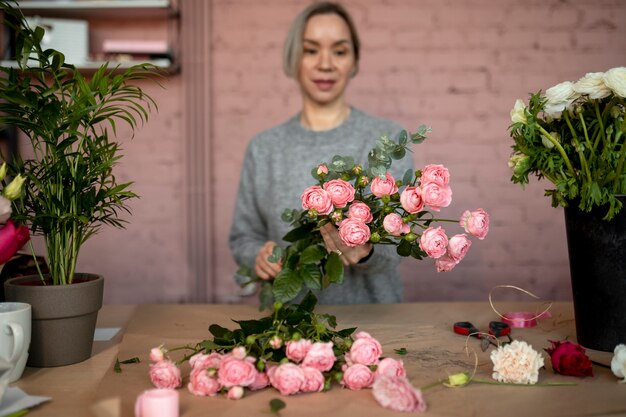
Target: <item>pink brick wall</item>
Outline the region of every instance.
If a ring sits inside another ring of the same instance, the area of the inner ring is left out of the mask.
[[[626,2],[619,0],[524,0],[349,0],[344,2],[355,18],[363,43],[361,70],[348,89],[351,103],[367,111],[388,117],[412,130],[423,122],[434,128],[430,140],[415,148],[415,164],[443,163],[452,171],[453,205],[442,213],[456,218],[464,208],[482,207],[491,213],[491,234],[482,242],[475,241],[467,258],[450,274],[436,274],[431,261],[403,263],[407,300],[484,300],[494,284],[518,284],[544,298],[567,299],[571,296],[562,209],[552,209],[543,194],[544,184],[534,182],[524,190],[510,182],[507,164],[511,142],[508,136],[509,112],[515,100],[565,80],[574,80],[586,73],[626,65]],[[226,244],[244,149],[252,135],[285,120],[300,109],[297,86],[281,72],[281,51],[284,35],[294,15],[309,2],[300,0],[212,0],[211,43],[210,59],[212,63],[212,130],[206,139],[212,142],[212,183],[215,208],[212,245],[215,255],[209,277],[195,277],[185,257],[184,186],[185,165],[183,129],[185,118],[208,116],[182,108],[184,76],[171,76],[164,91],[154,90],[162,111],[125,147],[127,155],[122,167],[124,177],[135,181],[141,195],[127,232],[106,231],[91,243],[81,263],[86,267],[100,268],[110,279],[107,289],[107,302],[190,301],[190,280],[207,278],[216,290],[206,298],[215,301],[238,301],[231,278],[236,268]]]

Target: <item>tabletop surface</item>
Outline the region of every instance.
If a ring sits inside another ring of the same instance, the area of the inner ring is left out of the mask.
[[[132,416],[135,397],[145,390],[152,388],[148,374],[150,348],[163,344],[168,348],[196,342],[211,337],[206,328],[214,323],[230,328],[234,327],[232,320],[254,319],[265,315],[250,305],[149,305],[129,306],[105,305],[99,314],[98,327],[123,327],[123,331],[107,342],[94,342],[93,357],[81,363],[57,368],[26,368],[23,377],[15,385],[32,395],[51,396],[52,400],[32,409],[28,416],[90,416],[105,417]],[[552,318],[541,320],[537,328],[513,328],[511,337],[528,342],[544,355],[546,367],[540,371],[539,383],[574,382],[575,386],[511,386],[474,384],[461,388],[436,387],[423,392],[428,406],[426,416],[626,416],[626,384],[620,384],[609,368],[593,364],[594,376],[585,378],[567,377],[554,373],[544,349],[551,345],[549,340],[575,340],[572,303],[554,303],[551,309]],[[423,387],[457,372],[473,371],[475,359],[466,355],[464,348],[466,342],[478,355],[476,378],[491,379],[492,366],[489,355],[493,347],[482,353],[478,340],[465,338],[452,332],[452,324],[457,321],[470,321],[481,330],[486,330],[489,321],[499,319],[487,302],[410,303],[387,305],[318,306],[316,311],[330,313],[337,317],[338,328],[356,327],[378,339],[383,347],[383,355],[403,360],[409,379],[415,387]],[[272,388],[247,393],[242,400],[234,401],[223,397],[195,397],[184,388],[180,389],[181,416],[269,416],[269,401],[278,397],[288,405],[280,413],[281,417],[330,415],[363,416],[397,416],[401,414],[381,408],[374,399],[370,390],[352,391],[336,385],[329,392],[282,397]],[[504,303],[498,306],[500,311],[533,310],[537,307],[524,303]],[[610,364],[612,353],[588,351],[590,358],[600,364]],[[121,374],[113,371],[116,358],[122,360],[138,356],[142,363],[123,365]],[[181,367],[184,379],[188,375],[189,368],[186,364]],[[408,352],[401,357],[394,352],[403,347]]]

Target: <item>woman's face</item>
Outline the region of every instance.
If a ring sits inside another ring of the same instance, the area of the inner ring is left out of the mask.
[[[349,28],[343,19],[335,14],[314,15],[309,19],[306,25],[303,38],[303,54],[300,62],[298,80],[305,99],[319,105],[326,105],[333,104],[343,99],[343,95],[355,66],[355,60]]]

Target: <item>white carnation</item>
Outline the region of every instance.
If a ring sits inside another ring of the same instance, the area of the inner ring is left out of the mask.
[[[593,73],[588,73],[574,84],[573,88],[575,92],[584,95],[588,95],[592,99],[601,99],[610,96],[612,92],[610,88],[608,88],[604,81],[604,73],[600,72]]]
[[[607,71],[604,75],[604,82],[608,88],[609,88],[617,95],[626,98],[626,67],[617,67]]]
[[[618,382],[626,383],[626,344],[618,344],[614,350],[614,355],[611,362],[611,369],[615,375],[619,378],[624,378]]]
[[[0,222],[4,222],[9,219],[10,215],[11,215],[12,211],[11,201],[4,197],[5,196],[0,196]]]
[[[521,99],[517,99],[513,108],[510,113],[512,123],[516,123],[520,122],[527,125],[527,119],[525,115],[525,111],[526,107],[524,103]]]
[[[574,83],[567,81],[556,85],[546,90],[545,95],[547,100],[544,111],[549,117],[558,118],[565,109],[570,107],[573,102],[581,95],[574,90]]]
[[[532,346],[523,341],[515,340],[509,344],[499,346],[498,348],[491,352],[491,359],[494,365],[492,377],[499,382],[523,384],[535,384],[538,380],[538,372],[540,368],[544,366],[544,359],[541,354],[533,349]]]

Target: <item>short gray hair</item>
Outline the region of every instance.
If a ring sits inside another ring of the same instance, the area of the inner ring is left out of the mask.
[[[352,76],[356,75],[358,69],[360,42],[356,28],[351,17],[345,8],[339,4],[330,2],[317,2],[312,4],[302,11],[296,18],[291,25],[284,44],[283,53],[283,69],[286,75],[291,78],[296,78],[297,76],[299,62],[303,53],[303,38],[306,25],[310,18],[317,15],[330,14],[335,14],[342,18],[348,27],[351,37],[355,60],[355,68]]]

